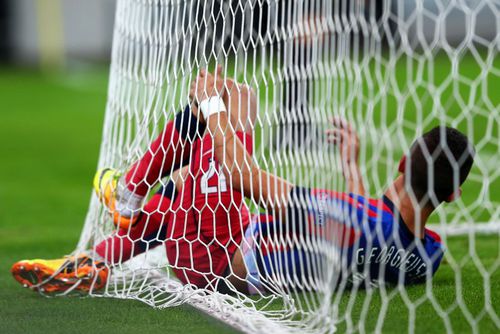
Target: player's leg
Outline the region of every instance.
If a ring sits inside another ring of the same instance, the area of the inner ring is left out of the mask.
[[[156,184],[160,178],[170,174],[181,166],[190,156],[191,145],[195,139],[204,134],[204,127],[193,115],[188,105],[184,110],[178,113],[173,120],[167,123],[163,131],[153,142],[141,159],[134,163],[125,175],[124,179],[127,189],[134,194],[140,196],[145,196],[152,186]]]
[[[204,132],[204,128],[193,115],[187,106],[184,111],[178,113],[173,121],[168,122],[163,132],[155,139],[142,158],[138,161],[122,176],[118,171],[108,168],[98,171],[94,180],[94,187],[98,195],[111,212],[115,224],[121,227],[126,228],[136,223],[144,199],[150,188],[154,186],[160,178],[169,174],[180,166],[187,163],[191,154],[191,145],[195,138]]]
[[[174,172],[170,181],[156,194],[150,200],[143,209],[138,222],[135,226],[128,229],[121,228],[118,232],[100,243],[95,248],[96,257],[92,258],[87,254],[83,254],[77,257],[66,257],[61,259],[51,260],[40,259],[19,261],[12,266],[11,271],[15,279],[24,286],[36,290],[42,290],[48,292],[64,292],[70,289],[76,291],[87,292],[91,290],[98,290],[104,287],[107,281],[112,265],[126,261],[132,257],[157,246],[164,242],[166,228],[172,211],[175,207],[177,190],[183,185],[181,175],[186,173],[187,167]]]
[[[70,257],[52,260],[37,259],[33,260],[23,260],[16,263],[12,266],[11,271],[15,279],[24,286],[36,290],[42,290],[48,292],[62,292],[72,289],[79,291],[99,290],[104,287],[111,269],[110,266],[127,261],[132,257],[140,254],[161,244],[164,240],[166,228],[170,213],[171,203],[175,196],[175,191],[171,181],[159,193],[155,194],[145,206],[136,225],[128,229],[120,228],[117,232],[100,243],[95,248],[96,257],[89,257],[92,252],[76,257]]]
[[[25,287],[48,292],[62,292],[72,289],[79,291],[99,290],[105,286],[112,265],[124,262],[137,255],[157,246],[163,242],[170,211],[171,201],[175,195],[172,190],[174,184],[170,181],[162,191],[154,195],[144,207],[137,222],[133,227],[121,228],[115,233],[100,243],[95,248],[95,256],[91,257],[92,251],[78,257],[70,257],[52,260],[37,259],[33,260],[23,260],[16,263],[12,266],[11,271],[15,279]]]
[[[100,243],[95,248],[96,253],[110,265],[125,262],[131,258],[157,246],[164,242],[168,222],[172,213],[172,205],[177,195],[174,182],[171,180],[155,194],[142,209],[138,217],[136,224],[127,228],[120,228],[117,232]]]
[[[182,188],[189,166],[186,166],[177,170],[172,174],[168,183],[159,190],[142,209],[138,221],[133,227],[125,228],[120,228],[117,233],[98,244],[95,249],[98,255],[110,264],[114,264],[126,261],[132,257],[140,254],[159,245],[164,242],[168,223],[175,208],[178,204],[177,197]]]

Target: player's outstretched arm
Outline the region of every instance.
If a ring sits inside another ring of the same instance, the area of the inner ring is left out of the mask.
[[[342,171],[347,184],[348,192],[363,196],[365,195],[365,190],[362,175],[358,164],[359,152],[359,139],[357,133],[352,126],[344,119],[335,116],[332,120],[333,128],[326,131],[327,136],[327,140],[337,146],[340,151],[342,166]]]
[[[237,136],[231,124],[222,98],[224,85],[219,70],[213,75],[205,70],[201,70],[199,75],[191,87],[191,97],[199,103],[200,112],[197,117],[206,122],[206,129],[214,139],[214,153],[229,175],[232,182],[231,186],[266,209],[285,212],[288,195],[293,187],[291,183],[261,169],[248,153]],[[234,91],[231,93],[240,94],[240,99],[225,99],[238,105],[232,106],[234,111],[238,108],[247,108],[252,104],[247,103],[248,96],[239,92]]]

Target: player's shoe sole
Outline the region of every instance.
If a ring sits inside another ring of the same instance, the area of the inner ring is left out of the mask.
[[[34,260],[26,260],[20,261],[14,264],[11,269],[11,273],[18,282],[25,287],[36,291],[40,291],[50,293],[62,293],[71,290],[88,293],[91,290],[99,290],[105,287],[108,278],[109,270],[102,261],[93,261],[90,257],[82,256],[77,258],[69,258],[54,260],[44,260],[40,259]]]
[[[105,168],[97,171],[95,175],[93,183],[94,189],[98,197],[108,209],[112,216],[115,225],[121,228],[127,229],[131,226],[134,226],[138,220],[138,216],[128,217],[124,216],[115,210],[116,206],[116,194],[118,179],[122,176],[117,170],[110,168]]]

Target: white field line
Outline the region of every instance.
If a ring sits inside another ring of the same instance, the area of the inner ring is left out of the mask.
[[[493,222],[473,223],[462,223],[450,225],[432,224],[427,225],[431,230],[435,231],[440,234],[451,236],[469,235],[470,234],[474,235],[479,234],[479,235],[490,234],[500,234],[500,221],[491,221]]]

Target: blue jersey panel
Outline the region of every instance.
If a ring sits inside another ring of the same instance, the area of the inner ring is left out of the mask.
[[[339,245],[341,253],[352,281],[367,282],[374,283],[378,281],[407,284],[422,282],[431,277],[437,269],[442,259],[444,249],[437,234],[427,229],[423,239],[417,239],[402,220],[393,203],[385,196],[381,199],[368,199],[361,196],[320,190],[311,190],[311,208],[309,216],[316,223],[325,226],[325,230],[329,232],[328,224],[340,224],[344,226],[344,230],[333,230],[337,234],[341,231],[342,241]],[[346,238],[346,228],[348,232]]]

